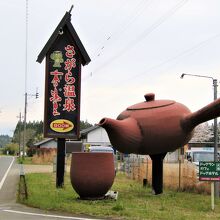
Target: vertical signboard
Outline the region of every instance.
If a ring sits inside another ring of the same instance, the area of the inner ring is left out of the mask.
[[[41,63],[46,56],[45,92],[44,123],[44,137],[57,138],[57,174],[56,187],[62,187],[64,183],[65,148],[65,139],[79,139],[80,113],[80,101],[81,69],[81,65],[85,65],[90,62],[90,58],[87,53],[76,32],[71,23],[71,12],[73,5],[68,13],[67,11],[66,13],[60,22],[44,47],[38,56],[37,62]]]
[[[212,161],[208,162],[204,161],[200,161],[199,164],[199,180],[202,181],[210,181],[211,183],[211,207],[213,211],[215,206],[214,193],[214,182],[219,181],[220,181],[220,162],[216,162]]]
[[[71,23],[71,14],[72,6],[69,13],[67,11],[62,19],[46,44],[38,56],[37,61],[41,63],[45,56],[46,58],[45,92],[44,133],[44,137],[72,139],[79,139],[80,107],[80,96],[81,74],[81,65],[85,65],[89,63],[90,59],[81,41]]]
[[[76,45],[71,39],[70,35],[68,31],[64,29],[62,34],[59,37],[56,42],[51,48],[48,53],[46,57],[46,64],[47,62],[46,71],[45,104],[44,133],[45,137],[55,137],[73,139],[78,139],[79,133],[80,105],[80,91],[81,69],[81,60],[79,54],[79,50]]]

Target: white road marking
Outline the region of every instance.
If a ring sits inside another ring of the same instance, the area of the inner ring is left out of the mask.
[[[9,207],[0,207],[0,211],[11,213],[27,215],[34,216],[48,217],[53,218],[67,219],[78,220],[102,220],[100,219],[83,218],[81,217],[73,217],[63,216],[55,215],[41,214],[37,213],[25,212],[13,210],[7,209]],[[0,183],[0,189],[1,189],[8,174],[13,163],[15,159],[14,157],[13,157],[12,161]]]
[[[0,206],[0,211],[7,209],[10,209],[10,207],[5,207],[1,206],[3,207]]]
[[[78,220],[102,220],[100,219],[92,219],[88,218],[74,217],[63,216],[55,215],[41,214],[37,213],[25,212],[13,210],[8,210],[6,209],[1,211],[12,213],[27,215],[36,216],[48,217],[53,218],[67,219]]]
[[[14,156],[12,160],[12,161],[5,174],[0,183],[0,191],[2,187],[7,176],[9,171],[10,171],[10,169],[15,159],[14,160]]]

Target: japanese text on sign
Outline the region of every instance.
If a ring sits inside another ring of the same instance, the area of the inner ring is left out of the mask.
[[[199,162],[199,180],[202,181],[220,181],[220,162],[201,162],[203,161]]]
[[[54,62],[53,68],[54,67],[59,67],[62,62],[64,61],[65,67],[64,66],[65,73],[58,71],[58,69],[55,70],[50,72],[50,75],[53,77],[51,83],[53,85],[53,89],[50,92],[50,99],[49,97],[50,102],[52,102],[53,109],[52,113],[54,117],[60,115],[60,110],[70,112],[72,112],[76,110],[75,102],[74,98],[76,97],[75,86],[74,84],[76,80],[73,75],[72,72],[72,68],[73,70],[76,66],[76,59],[72,57],[77,53],[75,53],[74,46],[68,45],[66,46],[65,47],[65,58],[67,58],[63,60],[61,51],[55,51],[51,57],[53,58]],[[63,76],[64,76],[65,83],[63,87],[64,88],[58,89]],[[62,96],[64,99],[64,104],[60,107],[59,103],[62,102]],[[59,94],[63,91],[63,95]],[[56,55],[59,54],[59,56]]]

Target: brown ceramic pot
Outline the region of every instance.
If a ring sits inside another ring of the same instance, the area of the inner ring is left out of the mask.
[[[115,175],[113,153],[93,152],[76,152],[72,153],[72,157],[70,173],[71,183],[73,188],[77,192],[81,199],[95,199],[102,198],[108,191],[111,187],[113,183]]]

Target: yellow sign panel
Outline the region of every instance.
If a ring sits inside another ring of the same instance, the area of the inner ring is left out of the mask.
[[[70,121],[65,119],[57,119],[59,120],[55,120],[50,123],[50,127],[53,131],[61,133],[69,132],[70,131],[74,128],[74,124]]]

